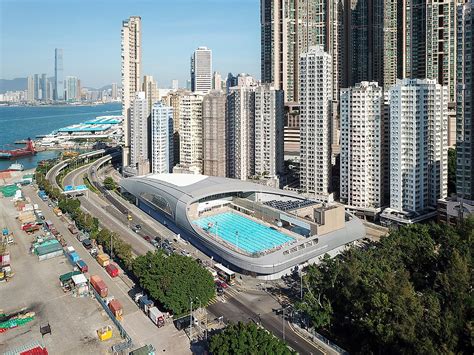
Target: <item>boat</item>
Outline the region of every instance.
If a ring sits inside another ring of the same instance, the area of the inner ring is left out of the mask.
[[[12,150],[0,150],[0,159],[14,159],[25,156],[35,155],[37,153],[36,152],[33,141],[29,138],[28,137],[25,148],[14,149]]]
[[[24,170],[24,166],[20,163],[16,162],[12,164],[11,164],[8,169],[8,170],[13,171],[22,171]]]

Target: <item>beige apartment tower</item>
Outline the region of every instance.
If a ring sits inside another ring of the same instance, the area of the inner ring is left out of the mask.
[[[125,168],[130,165],[130,146],[131,104],[135,97],[136,92],[140,91],[141,63],[141,18],[138,16],[133,16],[122,22],[121,37],[121,67],[122,89],[122,105],[123,127],[123,158],[122,164]]]
[[[203,174],[210,176],[219,176],[226,177],[226,95],[220,90],[218,91],[212,91],[204,97],[202,109],[203,133]]]

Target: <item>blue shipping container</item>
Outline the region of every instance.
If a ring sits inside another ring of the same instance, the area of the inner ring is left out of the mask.
[[[75,252],[70,252],[72,253],[68,253],[67,256],[70,262],[73,266],[75,266],[77,261],[81,259],[80,258],[79,255]]]

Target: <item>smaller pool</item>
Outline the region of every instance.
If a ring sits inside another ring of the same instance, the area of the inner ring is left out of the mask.
[[[261,252],[284,244],[292,241],[295,239],[277,230],[256,222],[239,214],[232,212],[223,213],[199,219],[192,223],[228,242],[240,249],[244,250],[249,253]]]

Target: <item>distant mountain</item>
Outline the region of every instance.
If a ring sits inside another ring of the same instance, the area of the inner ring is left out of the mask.
[[[5,79],[0,79],[0,94],[2,94],[8,91],[14,91],[27,90],[28,83],[27,82],[27,78],[16,78],[11,80]],[[91,91],[100,91],[107,90],[111,89],[112,85],[107,85],[98,89],[89,87],[84,87],[87,89]],[[53,81],[55,77],[48,77],[48,80]]]
[[[112,85],[107,85],[105,86],[104,86],[100,88],[84,87],[84,88],[89,90],[90,91],[99,91],[108,90],[112,88]]]
[[[11,80],[5,79],[0,79],[0,94],[4,93],[7,91],[15,91],[26,90],[27,88],[27,78],[16,78]]]

